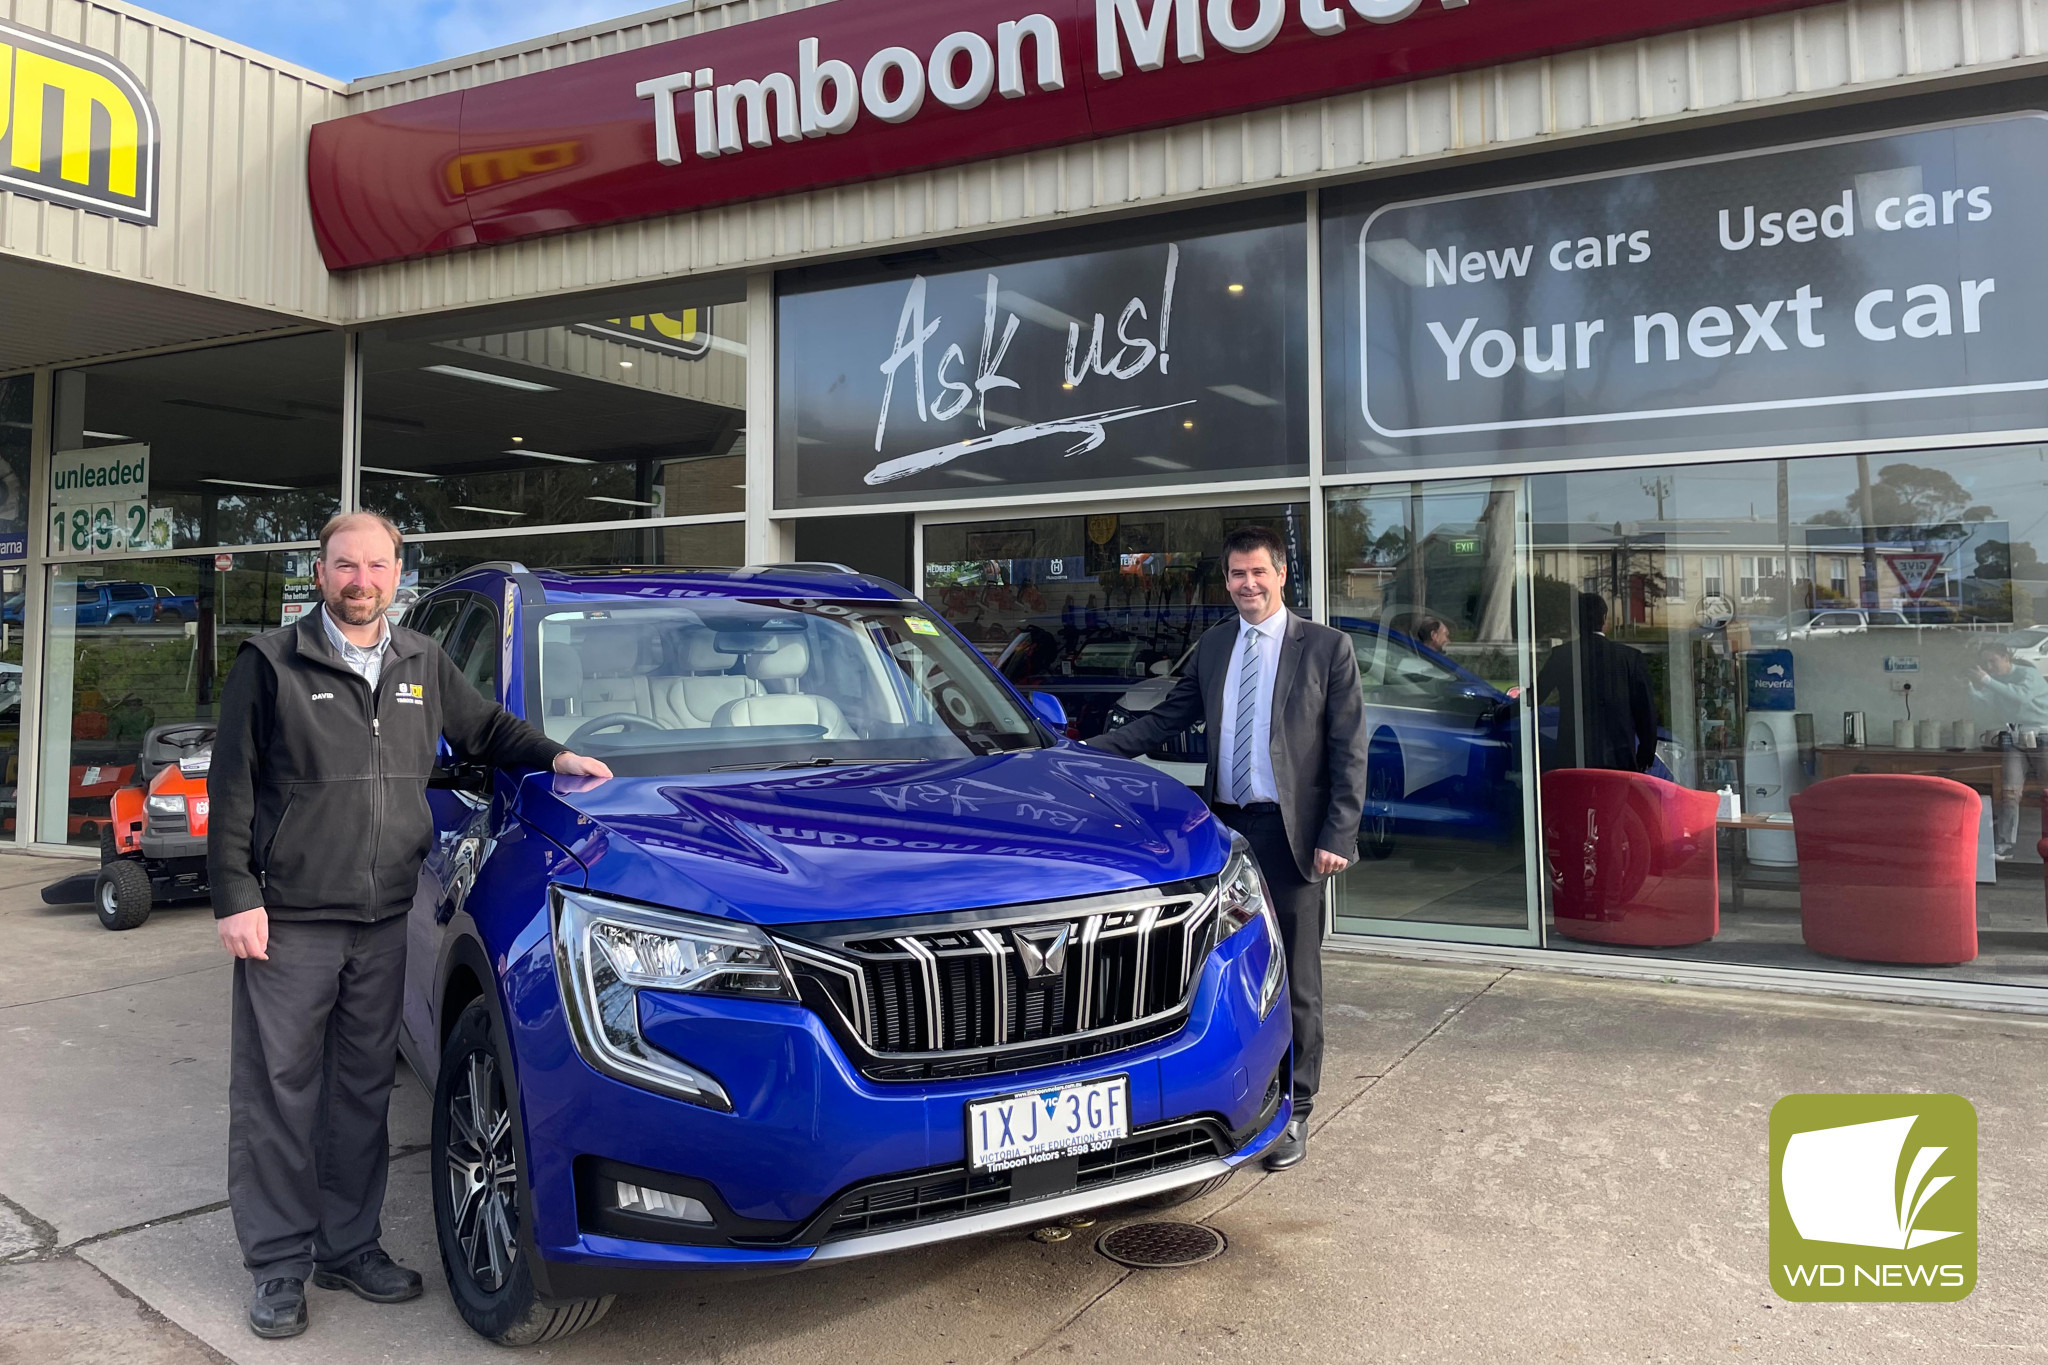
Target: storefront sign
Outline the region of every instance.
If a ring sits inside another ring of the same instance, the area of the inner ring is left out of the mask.
[[[315,228],[329,269],[340,269],[878,177],[1183,122],[1601,43],[1798,8],[1818,0],[1354,0],[853,0],[729,26],[712,32],[337,119],[313,129],[309,171]]]
[[[159,181],[159,125],[157,112],[137,76],[104,53],[0,20],[0,189],[145,226],[156,224]]]
[[[2048,116],[2023,115],[1891,135],[1870,136],[1537,186],[1386,205],[1346,220],[1352,298],[1345,305],[1346,466],[1456,463],[1554,451],[1710,449],[2048,425],[2048,270],[2038,245],[2038,225],[2048,213]]]
[[[150,522],[149,489],[150,446],[138,443],[56,452],[51,459],[49,554],[60,556],[81,556],[147,548]]]
[[[973,268],[855,274],[821,273],[785,293],[779,302],[778,505],[909,500],[1088,486],[1200,482],[1306,472],[1306,240],[1299,202],[1290,201],[1262,225],[1043,259],[1003,262],[976,250]]]

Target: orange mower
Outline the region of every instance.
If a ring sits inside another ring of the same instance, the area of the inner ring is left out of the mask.
[[[81,874],[44,889],[43,899],[52,904],[77,903],[89,879],[91,901],[104,928],[117,931],[136,928],[145,923],[157,904],[204,898],[208,893],[206,855],[208,811],[207,779],[216,729],[212,722],[188,722],[155,727],[145,734],[135,780],[112,794],[110,822],[101,830],[101,865],[96,874]]]

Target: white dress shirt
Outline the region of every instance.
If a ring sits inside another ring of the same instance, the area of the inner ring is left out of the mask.
[[[1247,648],[1259,650],[1258,695],[1254,703],[1249,802],[1277,802],[1278,792],[1272,766],[1270,741],[1273,695],[1282,642],[1291,615],[1284,607],[1254,626],[1238,619],[1239,635],[1227,664],[1220,716],[1222,734],[1209,736],[1211,744],[1220,744],[1216,784],[1216,800],[1230,802],[1235,782],[1234,728],[1239,704],[1240,680]]]

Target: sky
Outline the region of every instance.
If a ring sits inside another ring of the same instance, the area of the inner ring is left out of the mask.
[[[653,8],[660,0],[140,0],[144,7],[329,76],[347,80],[412,67]]]

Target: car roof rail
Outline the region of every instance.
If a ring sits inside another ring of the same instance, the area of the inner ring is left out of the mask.
[[[772,570],[790,570],[855,574],[860,572],[846,564],[830,561],[788,561],[768,564],[760,567]]]
[[[519,574],[529,573],[528,568],[521,562],[513,560],[498,560],[481,562],[465,567],[456,577],[472,573],[491,571]]]

